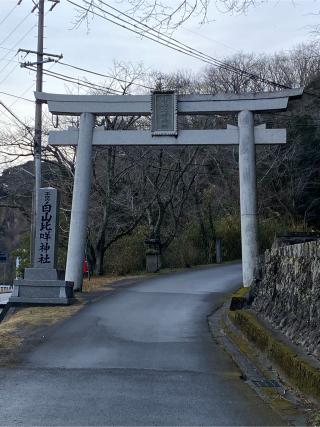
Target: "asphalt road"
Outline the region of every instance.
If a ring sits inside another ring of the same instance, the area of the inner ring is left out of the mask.
[[[44,342],[30,352],[19,366],[0,370],[0,425],[11,425],[194,425],[283,425],[282,421],[240,378],[240,373],[226,353],[213,342],[207,327],[206,316],[224,301],[225,293],[235,289],[240,282],[241,271],[239,264],[161,276],[122,288],[87,306],[72,318],[51,329]]]
[[[0,307],[2,307],[6,304],[7,304],[8,301],[11,295],[11,292],[1,292],[0,295]]]

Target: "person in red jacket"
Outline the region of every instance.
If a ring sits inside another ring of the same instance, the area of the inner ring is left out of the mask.
[[[88,259],[84,258],[83,263],[83,276],[88,275],[88,279],[89,277],[89,273],[87,260]]]

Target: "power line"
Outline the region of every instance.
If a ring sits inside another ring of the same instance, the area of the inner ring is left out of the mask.
[[[0,22],[0,25],[2,25],[13,12],[16,8],[17,6],[17,4],[16,4]]]
[[[9,71],[5,77],[0,81],[0,85],[6,81],[13,72],[18,66],[18,64],[15,64],[13,68],[9,70]]]
[[[9,106],[10,108],[16,104],[20,99],[34,103],[34,100],[31,100],[27,98],[24,98],[24,95],[32,89],[34,85],[34,83],[31,84],[33,85],[31,85],[26,89],[18,96],[12,95],[10,96],[14,96],[16,98]]]
[[[12,124],[12,115],[11,117],[5,109],[1,109],[1,116],[3,116],[3,120],[4,119],[8,120],[5,122],[1,122],[7,126]],[[0,105],[1,107],[1,103]]]
[[[141,22],[118,9],[106,3],[102,0],[99,0],[100,3],[138,24],[138,26],[126,21],[118,16],[114,15],[97,5],[89,3],[87,0],[82,1],[89,6],[86,8],[69,0],[66,1],[92,14],[100,17],[119,26],[128,30],[179,52],[200,60],[209,64],[227,70],[225,71],[233,72],[241,76],[245,75],[252,80],[261,82],[265,84],[283,89],[291,89],[293,87],[273,81],[246,70],[237,67],[231,64],[229,64],[191,47],[170,36],[164,34]],[[126,25],[121,24],[96,12],[91,9],[93,7],[125,24],[132,25],[135,29],[130,28]],[[319,95],[309,91],[304,91],[305,94],[320,99]],[[148,29],[148,32],[151,37],[145,34],[144,28]],[[157,39],[152,38],[157,36]]]
[[[31,14],[30,11],[14,28],[1,42],[0,40],[0,45],[1,45],[8,40],[13,33],[26,21]]]
[[[104,86],[93,83],[71,76],[60,73],[59,73],[44,69],[43,72],[44,74],[54,78],[72,83],[81,86],[86,87],[90,89],[96,89],[102,91],[102,90],[108,92],[120,94],[122,94],[122,92],[115,89],[109,89]],[[28,70],[36,71],[36,69],[30,66],[26,66],[25,68],[30,69]]]
[[[158,30],[156,30],[148,25],[136,19],[122,11],[106,3],[102,0],[99,0],[101,4],[103,4],[110,9],[124,16],[128,19],[147,29],[153,36],[165,38],[169,43],[173,43],[181,46],[182,47],[201,55],[210,60],[218,60],[214,58],[207,54],[189,46],[172,37],[162,33]],[[106,11],[99,6],[93,5],[95,7],[114,18],[121,20],[119,17]],[[90,2],[89,4],[87,0],[83,0],[83,2],[90,6]],[[128,22],[130,26],[130,23]]]
[[[14,51],[14,49],[12,49],[2,46],[0,46],[0,50],[1,49],[9,51]]]
[[[125,80],[114,76],[101,73],[97,72],[84,68],[70,64],[60,61],[58,63],[64,66],[65,66],[81,71],[95,75],[116,80],[116,81],[121,82],[128,84],[128,83],[133,85],[152,90],[153,88],[149,86],[147,86],[143,84],[132,82],[128,82]]]
[[[3,49],[8,50],[7,54],[4,55],[0,60],[2,60],[6,58],[9,54],[10,52],[8,51],[14,51],[14,47],[15,49],[27,36],[36,26],[37,28],[37,24],[35,24],[30,28],[29,29],[25,34],[17,41],[11,49],[10,49],[3,47]],[[44,15],[46,16],[49,12],[48,12]],[[15,56],[12,58],[13,59]],[[2,44],[1,42],[0,44]]]
[[[138,25],[133,24],[107,11],[96,5],[92,5],[85,0],[83,0],[87,5],[95,8],[123,23],[121,24],[88,8],[82,6],[70,0],[66,0],[70,3],[90,13],[98,16],[106,20],[137,34],[170,48],[217,67],[222,68],[228,71],[247,76],[249,78],[256,81],[258,80],[266,84],[285,89],[291,88],[290,87],[264,78],[248,71],[239,68],[227,63],[225,63],[213,57],[191,47],[171,37],[167,36],[147,25],[135,19],[121,11],[107,4],[102,0],[99,2],[101,3],[129,19],[138,24]],[[145,30],[142,28],[146,28],[149,35],[145,34]],[[134,27],[134,29],[128,27],[127,25]]]
[[[27,36],[36,26],[36,24],[35,24],[20,38],[10,50],[15,50],[13,49],[19,45],[22,40],[24,40]],[[10,53],[10,51],[8,51],[1,59],[1,61],[5,59]],[[10,61],[14,59],[16,55],[16,53],[11,59]],[[3,68],[0,71],[1,73],[3,70]],[[5,69],[6,67],[6,66],[4,67]]]
[[[14,60],[15,56],[14,55],[11,59],[7,60],[6,64],[0,69],[0,73],[1,73],[7,69],[9,65],[13,62],[19,62]],[[0,59],[1,63],[3,60],[4,59]]]
[[[19,99],[24,99],[28,100],[26,98],[22,98],[23,96],[33,88],[34,84],[33,82],[32,85],[31,85],[26,89],[18,96],[16,96],[16,100],[9,105],[9,109],[10,108],[17,103]],[[53,62],[51,66],[49,67],[48,71],[49,71],[55,66],[57,62]],[[29,100],[31,101],[29,102],[35,102],[33,101]]]
[[[0,105],[2,105],[9,114],[20,124],[32,135],[30,127],[19,118],[6,104],[1,101],[0,100]]]
[[[195,35],[204,39],[220,45],[224,47],[225,48],[229,49],[236,53],[241,53],[241,51],[240,50],[233,47],[222,42],[212,38],[200,33],[190,29],[191,28],[187,28],[183,27],[183,31],[185,31]]]
[[[20,64],[20,62],[19,61],[12,58],[11,59],[6,61],[8,63],[9,62],[10,63],[14,62]],[[5,61],[5,59],[0,59],[0,62]]]
[[[151,35],[146,35],[143,29],[139,28],[133,24],[129,24],[139,29],[140,31],[130,28],[127,26],[113,20],[105,16],[91,10],[88,11],[87,8],[80,5],[76,3],[71,0],[67,0],[67,2],[92,14],[97,16],[122,28],[124,28],[138,35],[151,40],[159,44],[174,50],[185,54],[196,59],[200,59],[204,62],[209,63],[207,64],[214,65],[209,61],[199,57],[191,53],[175,47],[173,43],[169,44],[169,40],[164,40],[164,42],[160,41],[162,37],[152,38],[156,36],[149,34]],[[120,18],[115,17],[126,24],[128,24],[127,22]],[[103,12],[110,15],[108,12],[105,11]]]
[[[19,96],[6,92],[0,91],[0,94],[7,95],[5,96],[13,97],[17,99],[21,99],[22,100],[34,103],[34,100],[33,100]],[[12,103],[10,107],[13,105]]]

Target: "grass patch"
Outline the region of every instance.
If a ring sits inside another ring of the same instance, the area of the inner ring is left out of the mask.
[[[240,288],[232,294],[232,297],[241,298],[243,298],[247,296],[249,292],[250,288],[248,287],[243,287],[243,286]]]
[[[315,412],[313,416],[312,425],[314,425],[315,427],[319,427],[320,425],[320,412],[316,412],[316,414]]]
[[[276,363],[287,377],[289,381],[304,393],[317,399],[320,399],[320,370],[312,366],[284,343],[276,339],[271,332],[264,327],[256,318],[253,314],[245,310],[238,310],[233,312],[229,311],[228,315],[230,319],[245,335],[253,343],[263,352],[267,355],[269,359]]]
[[[94,276],[90,278],[90,281],[87,277],[83,280],[83,284],[82,291],[86,293],[89,292],[99,291],[112,290],[111,285],[116,285],[116,281],[117,282],[121,280],[126,280],[141,279],[142,276],[147,274],[140,273],[142,274],[130,275],[121,275],[123,276],[115,275]],[[149,276],[152,277],[152,275]]]
[[[52,325],[69,317],[76,313],[83,305],[83,301],[77,300],[73,305],[65,306],[45,306],[21,308],[0,323],[0,366],[7,365],[14,361],[17,352],[27,337],[33,334],[30,332],[41,326]]]

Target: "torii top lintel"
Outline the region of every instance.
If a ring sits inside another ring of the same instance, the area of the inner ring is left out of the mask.
[[[280,91],[255,93],[237,94],[201,95],[178,95],[178,114],[207,114],[227,112],[238,112],[244,110],[249,110],[255,112],[264,112],[272,110],[285,110],[288,105],[289,98],[297,98],[302,96],[303,92],[303,88],[297,88]],[[36,99],[48,104],[49,111],[54,114],[61,115],[79,115],[82,113],[92,113],[96,115],[151,115],[151,108],[150,95],[71,95],[55,94],[40,92],[35,92]]]

